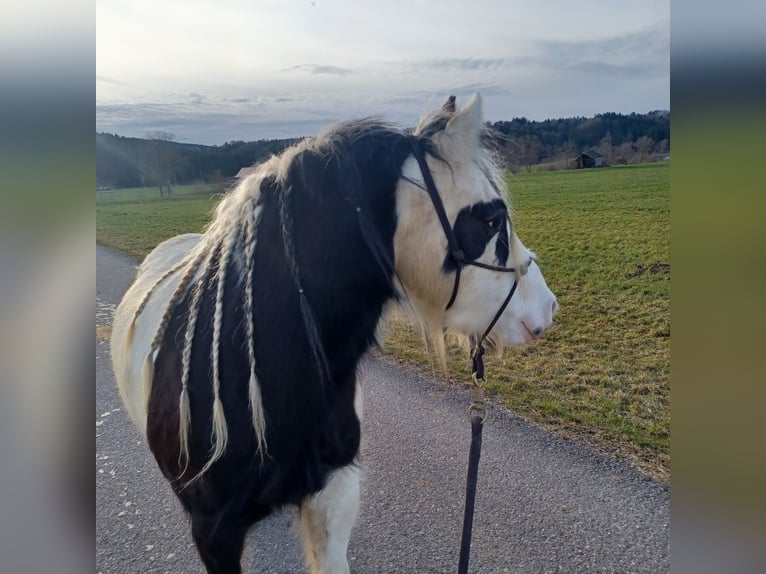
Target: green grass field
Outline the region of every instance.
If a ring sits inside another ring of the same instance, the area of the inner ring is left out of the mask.
[[[141,259],[155,246],[162,241],[177,234],[201,230],[208,222],[224,188],[219,185],[206,184],[197,186],[181,186],[173,188],[171,197],[160,198],[158,188],[129,189],[104,192],[97,192],[96,199],[97,242],[122,251]]]
[[[506,350],[502,357],[490,357],[487,361],[488,388],[493,396],[521,416],[569,438],[580,439],[613,456],[625,459],[653,477],[669,482],[670,248],[670,166],[666,163],[592,170],[529,173],[509,176],[516,229],[523,242],[537,253],[547,281],[562,305],[555,324],[546,337],[527,348]],[[216,202],[215,190],[198,188],[175,193],[173,198],[160,200],[158,190],[113,192],[97,196],[97,241],[141,258],[160,241],[178,233],[202,229]],[[386,352],[404,362],[429,370],[430,363],[417,330],[402,321],[394,321],[386,341]],[[451,347],[447,377],[459,385],[468,380],[468,358],[456,347]]]

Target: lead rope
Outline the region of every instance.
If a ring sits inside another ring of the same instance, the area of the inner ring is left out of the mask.
[[[475,341],[471,352],[472,368],[472,382],[471,397],[472,401],[467,411],[471,424],[472,435],[469,453],[469,460],[466,485],[465,505],[458,570],[458,574],[467,574],[470,554],[470,549],[479,463],[481,451],[483,425],[487,417],[485,402],[485,388],[486,384],[483,358],[485,350],[482,343],[492,330],[512,298],[518,286],[518,282],[516,278],[506,298],[491,322],[479,339]]]
[[[483,356],[485,350],[480,341],[474,348],[471,354],[472,362],[472,387],[471,394],[472,402],[468,409],[468,415],[471,422],[472,435],[469,454],[469,460],[466,485],[465,504],[458,570],[458,574],[467,574],[470,554],[470,550],[479,461],[481,452],[483,426],[487,416],[484,399],[484,390],[485,386]]]
[[[525,274],[532,261],[531,257],[526,267],[520,269],[505,300],[484,332],[475,342],[471,351],[472,365],[472,402],[468,409],[468,415],[471,422],[472,433],[466,489],[466,495],[458,574],[467,574],[471,540],[479,460],[480,458],[483,426],[486,416],[484,393],[485,386],[483,357],[484,353],[483,341],[487,338],[512,298],[518,286],[518,277]],[[455,301],[459,290],[461,268],[465,265],[469,265],[497,272],[517,272],[513,267],[501,267],[467,259],[460,249],[429,168],[421,145],[416,137],[410,137],[410,143],[424,179],[425,189],[429,195],[446,237],[448,246],[448,253],[456,265],[456,275],[451,296],[445,310],[449,309]]]

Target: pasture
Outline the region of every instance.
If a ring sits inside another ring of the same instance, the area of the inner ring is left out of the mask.
[[[536,252],[546,280],[562,305],[555,324],[543,339],[524,349],[507,349],[501,357],[487,357],[488,389],[495,398],[525,418],[567,437],[583,440],[615,457],[624,458],[654,477],[669,481],[670,249],[670,192],[669,163],[579,171],[527,173],[509,176],[516,229],[525,244]],[[122,190],[96,194],[97,241],[140,258],[161,241],[179,233],[202,230],[219,196],[215,186],[175,187],[171,198],[160,198],[158,189]],[[401,321],[394,321],[386,342],[386,352],[403,362],[427,369],[430,363],[417,330]],[[465,352],[454,352],[448,362],[449,378],[459,385],[469,377]]]
[[[225,188],[219,185],[206,184],[195,186],[179,186],[174,188],[171,197],[161,198],[158,188],[127,189],[96,193],[97,242],[129,254],[140,260],[160,242],[177,234],[202,230],[209,221],[212,211]]]

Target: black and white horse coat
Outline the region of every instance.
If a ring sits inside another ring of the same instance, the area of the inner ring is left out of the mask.
[[[379,320],[389,302],[406,302],[433,335],[438,353],[444,327],[470,335],[483,332],[505,297],[512,277],[479,269],[464,269],[455,305],[445,312],[453,284],[445,237],[423,186],[423,175],[413,156],[413,145],[421,146],[462,250],[468,258],[520,269],[518,292],[491,333],[496,345],[528,343],[549,327],[558,306],[531,257],[514,232],[504,200],[503,181],[481,144],[481,100],[477,94],[465,108],[455,111],[453,99],[425,119],[412,134],[370,119],[339,125],[315,140],[301,143],[264,164],[223,199],[206,233],[182,235],[162,243],[146,258],[115,316],[111,350],[118,384],[129,414],[145,435],[158,464],[191,517],[193,537],[208,572],[239,572],[244,537],[249,527],[278,507],[297,505],[308,567],[313,572],[347,572],[346,549],[359,502],[358,457],[362,410],[356,370],[362,355],[375,343]]]

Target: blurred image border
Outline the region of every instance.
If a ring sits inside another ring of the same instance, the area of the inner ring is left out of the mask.
[[[24,572],[54,571],[63,573],[92,571],[95,559],[95,498],[93,409],[95,400],[95,370],[91,362],[95,305],[95,16],[92,3],[68,2],[66,8],[47,0],[14,7],[0,25],[0,202],[0,457],[0,484],[0,553],[5,571]],[[766,10],[755,2],[737,1],[714,7],[685,0],[671,5],[672,206],[671,233],[672,296],[672,568],[673,572],[752,572],[763,566],[766,546],[766,442],[764,438],[766,305],[765,196],[763,167],[766,157],[766,39],[751,32],[766,25]]]

